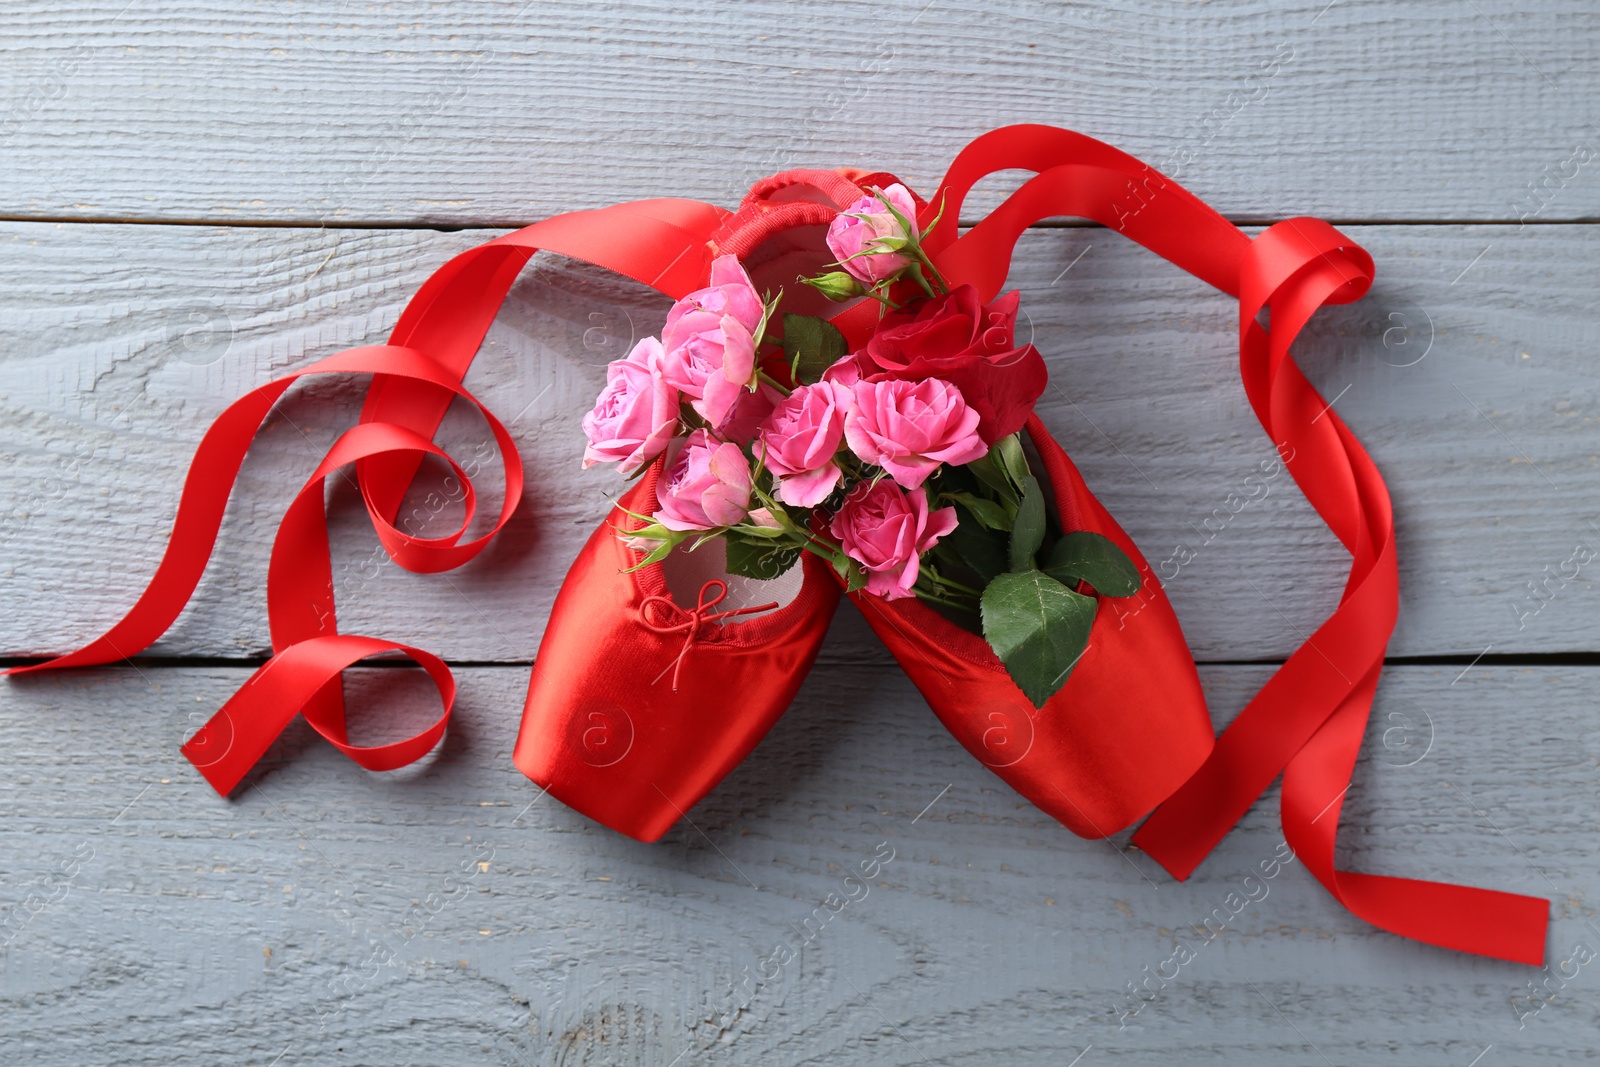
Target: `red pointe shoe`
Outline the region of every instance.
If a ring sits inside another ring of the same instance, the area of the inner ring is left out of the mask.
[[[722,541],[712,540],[694,552],[675,550],[664,561],[628,573],[644,556],[624,543],[616,528],[638,528],[638,522],[617,510],[589,537],[561,587],[536,658],[514,758],[517,768],[565,804],[619,832],[646,842],[658,839],[751,751],[790,704],[819,649],[840,595],[829,564],[807,551],[787,573],[769,582],[722,575]],[[659,461],[618,503],[638,515],[655,512]]]
[[[1082,837],[1103,837],[1129,826],[1177,789],[1207,759],[1214,737],[1193,660],[1169,602],[1138,548],[1087,488],[1075,466],[1034,415],[1026,424],[1053,490],[1063,531],[1095,531],[1113,540],[1136,564],[1145,579],[1137,595],[1105,602],[1096,615],[1088,645],[1065,685],[1039,710],[1022,694],[983,638],[955,624],[915,597],[889,602],[861,591],[850,595],[949,731],[974,755],[1026,798]]]

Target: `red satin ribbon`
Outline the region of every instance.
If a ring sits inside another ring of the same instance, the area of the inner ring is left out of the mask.
[[[456,692],[454,679],[445,662],[424,651],[398,643],[365,637],[337,634],[300,640],[272,658],[180,749],[220,795],[230,793],[300,710],[317,732],[358,765],[373,771],[393,770],[414,762],[431,751],[445,731]],[[341,700],[336,716],[329,711],[336,702],[319,699],[338,694],[341,671],[367,656],[394,651],[405,653],[425,668],[440,693],[444,712],[425,731],[392,743],[373,746],[351,745],[344,727]]]
[[[1049,216],[1070,215],[1102,222],[1240,300],[1241,373],[1252,408],[1310,502],[1353,557],[1339,608],[1291,656],[1220,737],[1209,761],[1149,818],[1132,839],[1177,878],[1185,879],[1281,771],[1284,776],[1280,809],[1287,841],[1322,884],[1353,913],[1384,929],[1431,944],[1534,965],[1542,965],[1550,905],[1545,899],[1454,885],[1345,871],[1333,866],[1337,826],[1399,606],[1392,512],[1384,480],[1354,434],[1309,382],[1290,355],[1290,345],[1318,307],[1359,299],[1371,284],[1373,260],[1353,242],[1319,219],[1293,218],[1275,224],[1252,240],[1181,187],[1125,153],[1080,134],[1045,126],[1014,126],[975,139],[954,161],[940,190],[947,218],[956,216],[975,181],[999,170],[1022,169],[1038,174],[959,239],[941,226],[928,244],[951,283],[972,282],[988,300],[1003,286],[1016,240],[1024,229]]]
[[[1352,554],[1351,574],[1338,610],[1287,662],[1223,734],[1210,761],[1144,824],[1134,840],[1182,880],[1281,771],[1285,836],[1323,885],[1353,912],[1392,932],[1447,947],[1534,964],[1542,962],[1549,902],[1493,891],[1335,870],[1333,856],[1340,805],[1361,740],[1398,604],[1392,520],[1385,484],[1355,437],[1298,370],[1288,349],[1316,308],[1358,298],[1371,282],[1371,258],[1332,228],[1314,219],[1287,219],[1252,240],[1182,188],[1132,157],[1083,135],[1044,126],[1016,126],[981,136],[958,155],[923,220],[941,207],[953,221],[974,182],[1001,169],[1022,169],[1038,174],[964,236],[948,221],[925,244],[951,282],[973,282],[989,300],[1003,285],[1021,231],[1047,216],[1076,215],[1109,225],[1241,301],[1241,371],[1252,406],[1312,504]],[[14,673],[114,662],[137,653],[159,638],[190,598],[208,559],[245,452],[272,405],[304,374],[365,373],[374,375],[358,424],[334,444],[289,509],[274,544],[267,582],[274,655],[183,750],[219,792],[229,792],[298,711],[339,750],[368,769],[390,769],[424,756],[443,734],[455,691],[447,666],[428,653],[386,640],[337,634],[323,503],[325,478],[351,464],[384,549],[408,570],[437,572],[471,559],[508,519],[521,494],[521,465],[506,430],[459,384],[515,277],[538,248],[585,260],[677,297],[703,284],[728,212],[699,202],[662,199],[558,216],[463,253],[442,266],[409,302],[386,345],[352,349],[261,387],[230,406],[205,434],[188,474],[167,551],[146,590],[122,621],[82,649]],[[399,651],[419,662],[439,688],[444,710],[438,721],[410,738],[382,746],[352,746],[345,734],[340,672],[367,655]],[[430,439],[456,395],[478,406],[500,443],[507,493],[498,521],[486,535],[462,543],[476,496],[466,475]],[[446,461],[467,489],[467,518],[451,536],[421,540],[394,528],[395,516],[419,466],[429,454]],[[870,333],[877,309],[864,303],[835,320],[855,342]],[[870,185],[884,176],[819,172],[822,181]],[[783,209],[799,218],[812,208]]]
[[[461,253],[434,273],[407,306],[386,345],[351,349],[274,380],[231,404],[204,434],[186,477],[172,533],[158,569],[133,607],[105,634],[74,652],[4,673],[15,674],[117,662],[143,651],[166,631],[193,594],[213,549],[229,495],[254,435],[273,406],[300,377],[364,372],[373,376],[359,423],[336,440],[283,517],[269,561],[267,606],[274,654],[182,749],[219,793],[230,792],[298,712],[343,754],[369,770],[391,770],[426,756],[442,736],[453,704],[455,683],[444,662],[424,651],[383,639],[338,634],[324,505],[324,481],[352,464],[380,541],[395,563],[420,574],[448,570],[476,556],[508,521],[523,495],[522,465],[513,440],[498,420],[460,384],[517,273],[539,248],[598,264],[676,298],[705,283],[711,256],[710,239],[730,213],[695,201],[662,199],[558,216]],[[346,734],[341,672],[364,657],[386,652],[403,652],[424,667],[440,692],[444,712],[436,722],[413,736],[377,747],[352,745]],[[473,403],[490,427],[500,451],[505,483],[505,499],[495,525],[479,537],[462,542],[475,512],[476,492],[467,473],[430,439],[456,396]],[[464,489],[465,512],[460,529],[443,537],[418,538],[395,527],[395,518],[417,468],[430,455],[447,462]]]

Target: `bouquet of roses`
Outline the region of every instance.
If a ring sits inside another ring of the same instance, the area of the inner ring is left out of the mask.
[[[583,465],[609,462],[630,477],[664,456],[654,515],[633,515],[643,527],[619,532],[653,565],[678,548],[691,551],[714,538],[723,539],[730,574],[775,579],[808,550],[829,560],[847,591],[892,600],[914,595],[985,638],[1018,686],[1038,708],[1063,685],[1087,646],[1099,596],[1130,596],[1141,584],[1137,568],[1113,542],[1097,533],[1060,531],[1019,435],[1048,379],[1044,361],[1032,344],[1014,345],[1017,292],[985,305],[972,285],[949,286],[923,248],[917,213],[910,192],[894,183],[853,204],[831,222],[826,240],[838,269],[800,280],[836,302],[872,299],[882,306],[878,326],[863,347],[851,353],[841,333],[824,318],[778,313],[783,294],[760,294],[735,255],[721,256],[711,265],[710,284],[673,304],[660,338],[648,337],[608,367],[606,385],[582,425],[588,441]]]

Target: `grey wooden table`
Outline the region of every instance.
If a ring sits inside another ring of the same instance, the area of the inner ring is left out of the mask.
[[[354,387],[318,384],[291,397],[259,436],[199,595],[167,637],[131,665],[0,684],[0,1063],[74,1064],[1420,1064],[1460,1067],[1594,1060],[1599,1054],[1600,828],[1600,617],[1589,559],[1600,546],[1600,113],[1600,17],[1588,2],[992,3],[958,0],[867,3],[195,3],[54,1],[0,6],[0,653],[12,663],[79,644],[119,616],[153,570],[191,451],[209,420],[245,389],[349,345],[381,340],[418,283],[454,252],[553,212],[663,194],[732,203],[753,179],[787,165],[881,165],[926,190],[968,138],[996,124],[1041,120],[1087,131],[1167,168],[1241,224],[1311,213],[1335,221],[1376,256],[1380,278],[1367,300],[1319,317],[1299,356],[1384,469],[1397,505],[1403,612],[1344,819],[1340,862],[1355,869],[1456,880],[1548,896],[1554,912],[1545,972],[1409,944],[1354,920],[1293,863],[1135,1017],[1124,994],[1279,844],[1274,790],[1185,885],[1124,844],[1075,839],[959,750],[847,607],[794,708],[745,764],[658,845],[635,844],[540,796],[509,761],[526,676],[558,581],[613,485],[577,470],[578,424],[608,361],[661,322],[663,301],[587,269],[541,259],[517,284],[467,382],[510,426],[531,469],[526,500],[502,543],[459,573],[419,578],[386,562],[350,494],[334,493],[336,578],[346,628],[422,644],[454,662],[463,693],[449,738],[424,767],[365,774],[297,725],[232,801],[214,796],[176,749],[267,653],[263,585],[269,538],[294,489],[353,411]],[[1185,544],[1197,554],[1170,587],[1220,726],[1333,606],[1348,559],[1288,481],[1212,534],[1196,530],[1270,451],[1236,381],[1233,303],[1103,228],[1052,226],[1026,235],[1013,274],[1055,382],[1041,410],[1103,498],[1153,558]],[[372,668],[351,677],[369,737],[424,716],[431,698],[412,672]],[[817,909],[863,859],[892,850],[868,894],[822,924]],[[487,446],[481,426],[462,418],[441,437],[466,457]],[[775,976],[753,977],[779,942],[800,950]]]

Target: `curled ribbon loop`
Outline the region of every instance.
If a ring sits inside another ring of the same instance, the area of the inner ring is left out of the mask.
[[[1352,431],[1304,376],[1290,354],[1291,343],[1320,306],[1358,299],[1371,284],[1374,263],[1364,250],[1322,220],[1292,217],[1252,239],[1176,183],[1135,158],[1081,134],[1045,126],[1013,126],[982,135],[957,156],[934,203],[957,212],[968,190],[982,177],[1007,168],[1037,173],[985,218],[961,236],[938,230],[927,246],[948,279],[974,283],[987,300],[1004,284],[1015,243],[1026,228],[1047,217],[1072,214],[1104,223],[1240,301],[1241,374],[1252,408],[1312,505],[1352,556],[1351,573],[1337,610],[1285,663],[1223,733],[1207,763],[1147,820],[1132,839],[1179,880],[1187,877],[1279,773],[1284,775],[1281,806],[1286,839],[1324,886],[1352,912],[1384,929],[1431,944],[1536,965],[1543,961],[1550,902],[1539,898],[1433,882],[1339,871],[1333,865],[1339,812],[1359,748],[1399,607],[1391,503],[1382,477]]]
[[[407,305],[387,344],[350,349],[273,380],[232,403],[204,434],[186,475],[168,544],[154,576],[126,615],[101,636],[73,652],[3,673],[17,674],[118,662],[158,641],[190,600],[211,555],[231,491],[253,438],[277,401],[303,376],[364,373],[372,378],[359,423],[335,442],[289,508],[277,532],[269,564],[267,605],[274,655],[182,749],[220,793],[230,792],[297,712],[342,753],[369,770],[392,770],[425,756],[442,737],[453,702],[455,685],[444,662],[422,650],[376,638],[338,635],[324,504],[324,482],[339,469],[352,464],[380,542],[396,564],[421,574],[449,570],[475,557],[507,523],[522,498],[521,460],[509,432],[460,382],[514,280],[534,252],[543,249],[595,263],[677,298],[703,282],[709,265],[709,238],[730,215],[720,207],[664,198],[557,216],[461,253],[435,272]],[[440,719],[417,735],[386,745],[366,747],[348,743],[339,674],[365,656],[398,651],[415,660],[434,680],[444,703]],[[504,473],[505,499],[495,524],[479,537],[463,540],[476,512],[476,492],[467,473],[430,439],[457,396],[474,405],[493,433]],[[424,537],[403,528],[396,517],[414,476],[428,455],[447,462],[462,489],[463,518],[459,529],[442,537]]]
[[[449,668],[438,658],[422,650],[388,641],[351,635],[332,635],[298,641],[271,659],[180,749],[220,795],[230,793],[297,713],[302,712],[310,725],[344,755],[367,770],[380,771],[398,769],[427,755],[443,735],[455,700],[456,686]],[[421,664],[439,691],[444,710],[437,720],[416,735],[384,745],[359,746],[349,743],[341,706],[336,717],[328,713],[330,702],[318,703],[317,697],[337,689],[343,669],[370,655],[399,651]]]
[[[1241,369],[1247,394],[1259,420],[1285,456],[1290,473],[1352,557],[1351,571],[1338,609],[1283,665],[1222,735],[1208,763],[1149,819],[1133,840],[1177,877],[1185,878],[1281,771],[1284,777],[1280,807],[1286,839],[1321,884],[1355,914],[1376,925],[1432,944],[1537,965],[1543,962],[1549,902],[1539,898],[1462,886],[1338,870],[1333,866],[1338,818],[1359,751],[1398,609],[1398,579],[1391,504],[1382,476],[1351,430],[1304,377],[1289,353],[1289,344],[1319,306],[1356,299],[1368,289],[1374,268],[1370,257],[1326,222],[1297,217],[1276,224],[1251,241],[1240,275]],[[1265,308],[1271,327],[1258,321]]]
[[[672,672],[672,690],[676,693],[683,661],[699,637],[704,626],[734,617],[776,610],[780,605],[776,602],[712,613],[712,609],[726,597],[728,590],[726,583],[720,579],[710,579],[701,586],[695,607],[691,610],[682,609],[671,597],[659,594],[647,596],[640,602],[641,619],[646,628],[660,635],[685,634],[685,641],[673,662],[654,680],[659,681],[669,668]],[[718,587],[716,594],[707,599],[712,586]]]

